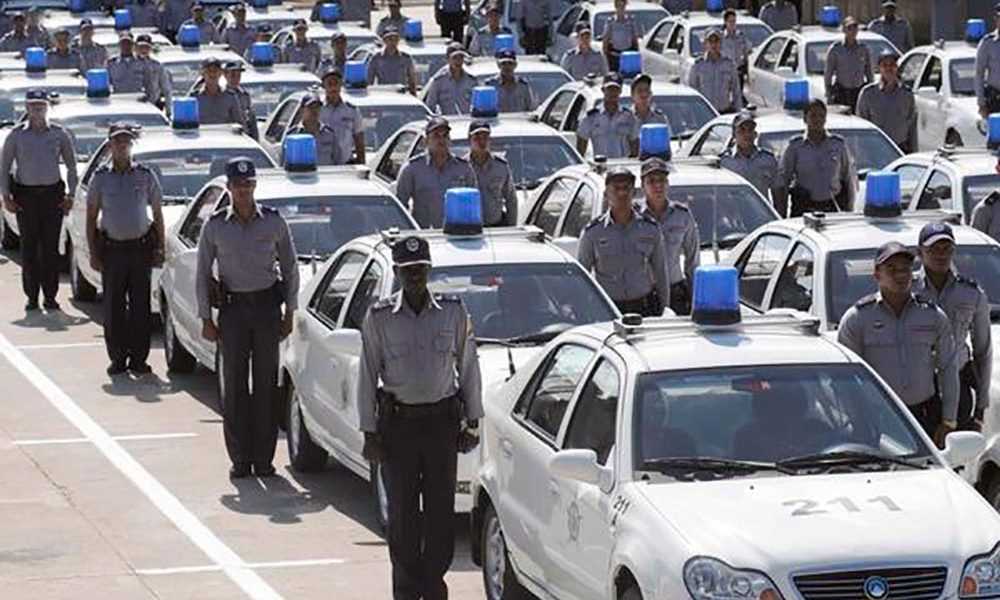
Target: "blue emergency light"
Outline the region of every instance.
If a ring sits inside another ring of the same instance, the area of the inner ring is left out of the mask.
[[[172,127],[175,129],[182,130],[197,129],[199,126],[199,107],[197,98],[186,97],[184,98],[174,98],[172,104],[172,116],[173,114]]]
[[[341,7],[339,3],[325,3],[320,6],[319,15],[320,23],[329,24],[337,23],[341,18]]]
[[[87,4],[87,0],[70,0],[69,4],[69,8],[70,12],[75,13],[81,13],[86,11]]]
[[[899,174],[891,171],[878,171],[867,174],[866,185],[864,216],[885,218],[890,217],[898,217],[901,213],[901,194]]]
[[[252,66],[259,67],[268,67],[273,66],[275,62],[274,49],[273,44],[266,42],[256,42],[252,44],[250,51],[250,62]]]
[[[177,37],[178,44],[183,48],[198,48],[201,43],[201,35],[197,26],[193,24],[189,23],[181,26],[178,32]]]
[[[114,20],[114,29],[118,31],[129,30],[132,26],[132,20],[130,11],[127,9],[116,9],[113,14]]]
[[[669,126],[666,124],[646,124],[641,127],[639,139],[639,156],[640,160],[652,157],[657,157],[667,161],[671,160],[671,150],[670,143],[671,135]]]
[[[642,68],[641,54],[637,51],[623,51],[619,58],[619,73],[624,78],[629,78],[634,77],[640,73]]]
[[[987,27],[985,20],[981,19],[968,19],[966,22],[965,37],[966,41],[972,43],[977,43],[986,35]]]
[[[34,73],[45,72],[47,69],[47,58],[46,51],[40,47],[35,46],[24,49],[25,71],[29,73]]]
[[[344,81],[348,88],[358,89],[367,87],[368,83],[367,63],[363,61],[352,60],[345,63],[343,77],[344,75]]]
[[[266,10],[269,6],[270,3],[269,0],[251,0],[251,4],[254,8]]]
[[[110,92],[109,75],[107,69],[91,69],[86,72],[86,79],[87,85],[86,96],[89,98],[106,98],[110,96]]]
[[[722,12],[724,9],[724,4],[723,0],[706,0],[706,11],[712,13]]]
[[[408,19],[405,23],[403,29],[403,36],[406,41],[411,42],[419,42],[423,40],[422,27],[422,23],[420,20],[412,19]]]
[[[492,86],[477,86],[473,88],[471,96],[471,115],[474,117],[496,117],[499,111],[498,102],[498,93],[496,88]]]
[[[497,34],[494,39],[494,47],[493,49],[495,54],[508,49],[513,50],[515,49],[514,42],[514,36],[511,34]]]
[[[990,149],[997,149],[1000,145],[1000,113],[991,113],[987,119],[987,147]]]
[[[809,82],[805,79],[786,80],[784,87],[784,108],[787,110],[805,110],[810,100]]]
[[[444,219],[443,230],[445,234],[460,235],[477,235],[482,233],[483,225],[482,211],[480,193],[477,188],[449,188],[445,193],[444,202]]]
[[[712,265],[697,267],[694,274],[694,288],[691,319],[695,323],[705,325],[728,325],[740,322],[741,318],[739,300],[739,282],[737,270],[732,267]]]
[[[841,22],[841,11],[838,6],[830,5],[826,5],[821,8],[819,18],[820,23],[824,27],[832,28],[839,27]]]
[[[314,136],[310,134],[289,134],[284,141],[284,151],[285,167],[288,172],[306,172],[315,170],[317,162],[317,150]]]

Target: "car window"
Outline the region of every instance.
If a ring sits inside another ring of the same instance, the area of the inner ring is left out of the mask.
[[[668,48],[675,50],[679,53],[682,53],[685,45],[685,27],[682,25],[678,25],[671,33]]]
[[[555,349],[543,368],[521,398],[515,408],[515,414],[521,417],[529,427],[544,438],[554,442],[560,428],[568,406],[584,372],[594,353],[591,349],[573,344],[566,344]]]
[[[380,175],[391,181],[395,181],[403,164],[409,159],[409,152],[417,133],[412,131],[404,131],[393,141],[393,145],[387,150],[382,161],[379,165],[377,170]]]
[[[779,62],[778,67],[786,67],[791,69],[793,73],[798,71],[798,56],[799,58],[798,43],[794,40],[790,40],[785,49]]]
[[[780,36],[774,38],[768,42],[760,53],[755,63],[755,67],[772,72],[775,68],[781,55],[781,51],[785,43],[785,38]]]
[[[570,109],[564,125],[562,129],[564,131],[576,131],[579,123],[580,115],[585,110],[585,98],[583,94],[578,94]]]
[[[765,40],[771,36],[774,32],[768,25],[741,22],[737,24],[737,30],[744,34],[749,42],[752,48],[756,48],[762,44]],[[700,27],[692,27],[689,37],[691,45],[688,53],[692,56],[700,56],[703,52],[704,48],[703,39],[708,30],[715,26],[702,26]]]
[[[915,85],[923,69],[927,54],[923,53],[914,53],[907,57],[900,65],[898,70],[900,79],[905,87],[915,91]]]
[[[542,122],[558,130],[560,127],[575,97],[575,92],[572,90],[564,90],[557,93],[546,109],[542,117]]]
[[[843,137],[854,160],[858,172],[882,169],[893,161],[901,157],[902,153],[882,131],[874,127],[844,129],[844,128],[830,128],[830,132],[835,133]],[[757,144],[769,150],[777,156],[782,156],[792,138],[801,134],[802,129],[796,130],[775,131],[760,133]]]
[[[944,209],[948,210],[953,209],[952,192],[952,182],[950,177],[945,172],[935,168],[920,194],[918,202],[917,209]]]
[[[649,38],[647,45],[648,49],[656,53],[661,53],[666,49],[670,33],[675,23],[669,21],[660,24]]]
[[[380,281],[383,275],[383,269],[377,260],[372,260],[361,279],[354,294],[346,312],[343,327],[360,330],[369,308],[378,299],[380,291]]]
[[[790,241],[786,236],[775,234],[764,234],[759,237],[751,249],[741,259],[738,268],[740,272],[740,295],[743,302],[756,308],[761,308],[766,290],[773,275],[778,268]]]
[[[732,135],[732,128],[730,124],[724,123],[719,123],[709,128],[693,150],[692,155],[720,155],[726,148]]]
[[[332,265],[324,280],[319,287],[310,305],[310,311],[318,318],[332,328],[336,327],[340,313],[350,291],[366,260],[366,255],[356,251],[347,251],[337,259],[336,264]]]
[[[429,112],[424,105],[416,106],[400,106],[358,107],[361,113],[364,141],[367,152],[374,152],[397,131],[407,124],[416,121],[423,121]]]
[[[299,103],[299,99],[289,99],[280,105],[265,134],[265,139],[273,143],[279,143],[283,138],[288,124],[296,110]]]
[[[578,6],[569,9],[563,16],[557,28],[559,34],[567,37],[573,34],[575,25],[579,19],[582,8]]]
[[[928,66],[924,73],[919,85],[920,88],[927,87],[931,87],[940,93],[942,84],[942,63],[940,59],[932,56],[928,62]]]
[[[949,64],[949,77],[951,93],[954,96],[975,96],[975,90],[974,84],[975,74],[975,59],[950,60]]]
[[[216,204],[224,191],[221,187],[213,185],[204,190],[195,200],[188,217],[180,229],[178,235],[188,246],[194,246],[198,243],[201,231],[205,223],[216,209]]]
[[[790,308],[806,312],[812,308],[814,284],[814,256],[812,250],[804,244],[798,243],[781,271],[771,303],[771,308]]]
[[[806,60],[806,69],[807,73],[812,74],[822,75],[825,70],[826,60],[829,49],[834,40],[825,40],[807,44],[805,48]],[[874,67],[877,63],[877,59],[879,55],[886,51],[896,52],[891,43],[884,39],[866,39],[858,41],[868,51],[870,58],[870,64]]]
[[[569,423],[563,448],[568,449],[590,449],[596,451],[599,464],[606,464],[610,450],[614,446],[617,416],[617,409],[620,397],[620,377],[614,366],[605,360],[601,360],[582,390]]]
[[[559,219],[571,196],[573,189],[573,180],[565,177],[560,177],[551,183],[549,187],[543,194],[534,215],[530,218],[530,223],[537,226],[550,236],[554,236]]]
[[[966,177],[962,179],[964,212],[965,222],[969,221],[975,207],[987,196],[994,191],[1000,188],[1000,174],[994,174]]]
[[[901,195],[901,203],[904,208],[908,207],[919,183],[926,170],[926,166],[913,164],[900,164],[893,170],[899,175]]]
[[[584,184],[579,189],[571,204],[564,220],[561,236],[580,237],[584,227],[589,223],[592,218],[594,201],[596,197],[596,192],[591,186]]]

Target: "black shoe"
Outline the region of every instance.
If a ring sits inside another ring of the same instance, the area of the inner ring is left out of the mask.
[[[54,299],[46,299],[43,304],[43,306],[46,310],[55,311],[60,311],[61,308],[58,302]]]
[[[24,307],[26,311],[36,311],[39,309],[39,305],[37,301],[36,300],[32,300],[27,302]]]
[[[247,478],[250,474],[250,465],[245,463],[238,463],[231,466],[229,473],[230,478]]]
[[[274,467],[270,464],[262,465],[255,464],[253,468],[254,474],[258,477],[267,477],[274,476],[276,472]]]
[[[127,365],[123,362],[113,362],[107,367],[106,371],[109,376],[113,376],[122,374],[127,371]]]
[[[151,367],[147,363],[143,362],[138,364],[134,363],[131,363],[128,368],[128,370],[137,375],[145,375],[151,373],[152,371]]]

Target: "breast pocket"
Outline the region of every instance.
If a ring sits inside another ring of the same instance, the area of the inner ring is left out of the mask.
[[[412,345],[409,341],[398,340],[400,341],[390,341],[386,348],[386,353],[389,358],[394,359],[400,359],[411,355]]]
[[[656,239],[651,235],[641,237],[635,240],[633,244],[634,253],[636,257],[648,263],[652,262],[654,253],[656,249]]]
[[[595,253],[597,258],[596,271],[603,277],[611,279],[619,279],[624,263],[624,259],[622,249],[619,243],[614,240],[607,238],[602,239],[598,239],[596,243]]]

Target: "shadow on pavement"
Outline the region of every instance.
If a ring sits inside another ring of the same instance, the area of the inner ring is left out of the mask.
[[[271,477],[238,479],[231,482],[237,490],[237,494],[225,494],[219,497],[221,504],[229,510],[243,514],[267,516],[270,522],[278,524],[294,524],[302,522],[301,515],[321,512],[327,509],[330,503],[308,489],[301,491],[296,489],[282,474]]]

